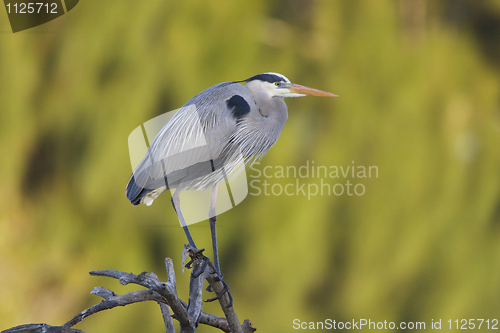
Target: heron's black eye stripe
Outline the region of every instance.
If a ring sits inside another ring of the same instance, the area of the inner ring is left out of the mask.
[[[238,95],[235,95],[226,101],[227,107],[228,105],[229,110],[231,110],[233,118],[237,121],[241,121],[250,111],[250,106],[247,102],[242,96]]]
[[[272,83],[276,82],[283,81],[283,78],[277,75],[264,73],[265,74],[259,74],[252,77],[244,81],[248,82],[254,80],[260,80],[266,82]]]

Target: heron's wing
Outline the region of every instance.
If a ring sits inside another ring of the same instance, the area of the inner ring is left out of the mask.
[[[165,177],[168,184],[177,184],[187,178],[199,177],[205,172],[211,172],[213,168],[220,167],[226,159],[225,155],[235,153],[227,149],[232,136],[236,130],[238,121],[250,107],[256,107],[248,89],[238,83],[221,83],[206,90],[194,97],[184,105],[160,131],[152,142],[146,156],[134,172],[135,181],[140,187],[153,189],[165,185]]]

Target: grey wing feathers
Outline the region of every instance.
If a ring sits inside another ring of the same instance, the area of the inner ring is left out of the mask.
[[[186,103],[160,131],[152,142],[146,156],[134,171],[133,176],[127,187],[127,196],[133,203],[145,195],[144,191],[156,189],[168,183],[167,187],[175,187],[186,178],[200,176],[201,169],[213,167],[213,160],[218,161],[220,167],[222,155],[226,152],[225,148],[236,130],[237,123],[226,102],[233,96],[237,94],[247,100],[251,100],[250,92],[243,86],[237,83],[221,83],[205,90]]]

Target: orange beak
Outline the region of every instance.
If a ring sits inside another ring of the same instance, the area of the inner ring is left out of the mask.
[[[329,92],[323,91],[308,87],[292,83],[288,89],[292,92],[299,94],[307,95],[312,96],[333,97],[338,97],[338,95]]]

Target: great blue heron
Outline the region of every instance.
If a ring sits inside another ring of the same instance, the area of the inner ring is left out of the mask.
[[[203,190],[212,186],[212,197],[209,214],[215,267],[221,275],[217,247],[215,206],[218,188],[218,184],[236,169],[242,160],[247,164],[262,157],[277,141],[288,117],[287,107],[283,97],[320,96],[338,96],[331,93],[291,83],[284,75],[270,72],[256,75],[244,81],[226,82],[215,85],[201,92],[186,103],[168,122],[160,131],[151,143],[145,157],[135,169],[126,188],[127,197],[133,205],[145,204],[149,206],[161,193],[168,189],[175,189],[172,199],[172,203],[190,244],[196,247],[180,209],[179,193],[188,189]]]

